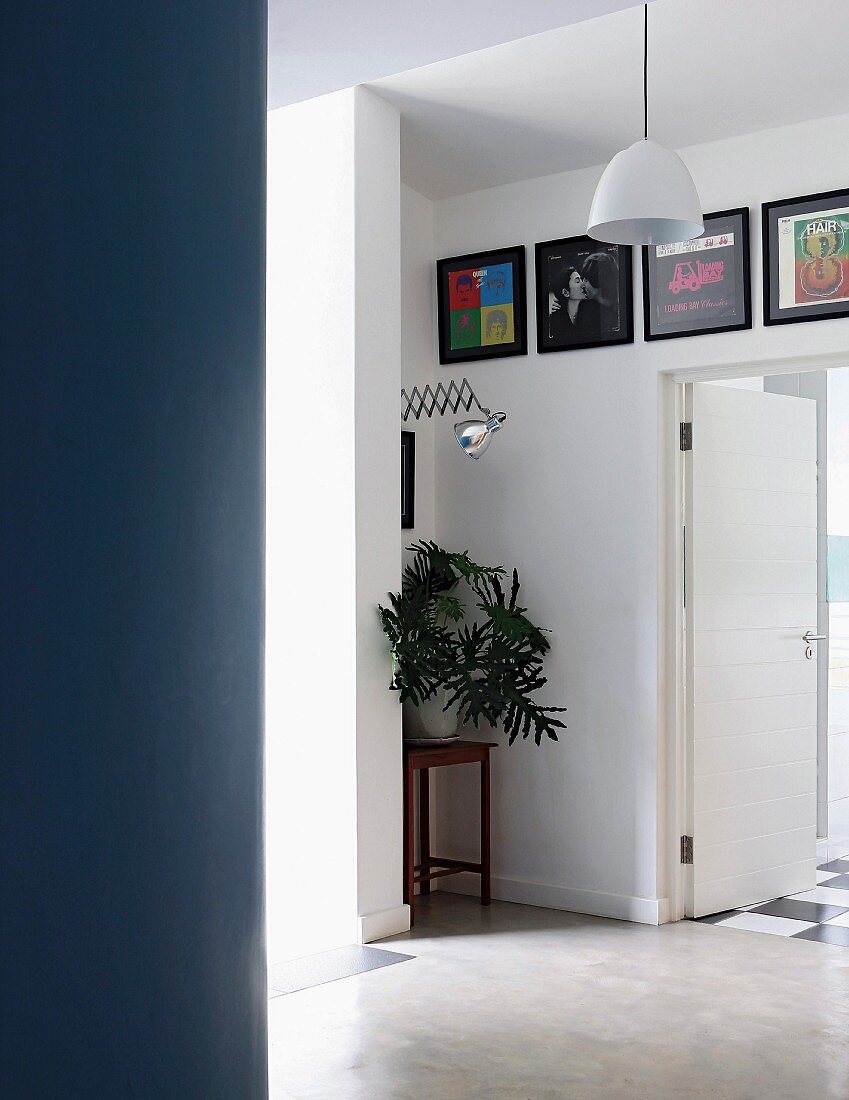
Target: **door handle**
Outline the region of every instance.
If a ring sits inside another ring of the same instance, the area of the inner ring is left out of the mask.
[[[827,635],[821,635],[815,634],[809,629],[802,637],[802,639],[807,645],[814,641],[827,640]]]

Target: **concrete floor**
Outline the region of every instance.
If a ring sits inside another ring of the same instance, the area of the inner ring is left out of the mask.
[[[418,903],[416,929],[380,945],[418,956],[413,960],[269,1001],[271,1098],[275,1100],[581,1100],[588,1098],[754,1100],[849,1099],[849,948],[687,922],[658,928],[497,902],[485,910],[474,899],[439,893]]]

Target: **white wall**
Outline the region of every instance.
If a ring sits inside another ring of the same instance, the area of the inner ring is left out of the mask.
[[[647,920],[664,919],[666,853],[657,844],[663,821],[658,809],[660,715],[658,641],[659,505],[658,432],[659,374],[676,368],[842,351],[849,343],[848,321],[764,328],[761,321],[760,201],[837,188],[849,173],[849,118],[843,116],[683,150],[708,211],[749,204],[752,209],[753,330],[675,341],[643,343],[640,274],[635,261],[635,343],[631,346],[515,358],[452,369],[438,368],[435,345],[430,353],[434,374],[446,378],[466,373],[483,403],[508,411],[509,421],[483,462],[469,464],[446,432],[436,434],[436,533],[441,542],[486,560],[519,567],[530,616],[553,630],[546,700],[570,707],[561,744],[501,746],[494,754],[493,851],[496,896]],[[600,168],[541,178],[435,203],[435,257],[523,243],[528,247],[529,328],[534,333],[533,242],[581,233]],[[473,857],[476,850],[476,777],[454,769],[440,778],[440,854]]]
[[[435,323],[434,300],[432,295],[434,242],[434,203],[404,184],[401,189],[401,264],[402,383],[409,393],[413,386],[434,385],[445,376],[434,359]],[[435,534],[434,457],[434,434],[451,430],[452,417],[429,419],[425,416],[417,421],[411,418],[403,425],[404,430],[412,430],[416,436],[416,476],[414,528],[400,532],[402,548],[421,539],[432,539]]]
[[[434,242],[434,203],[405,184],[401,186],[401,305],[402,349],[401,370],[402,384],[409,394],[416,385],[421,390],[429,384],[434,386],[441,378],[432,358],[436,330],[435,301],[432,294]],[[435,461],[434,446],[436,433],[451,431],[452,418],[437,416],[433,418],[409,419],[402,426],[403,430],[415,432],[416,441],[414,527],[399,532],[403,563],[411,558],[406,548],[418,541],[436,539],[435,500]],[[431,784],[429,790],[432,817],[437,813],[435,785]],[[418,839],[418,785],[415,787],[415,831]]]
[[[376,607],[397,583],[401,566],[398,539],[400,516],[399,434],[398,417],[401,366],[400,117],[396,109],[366,89],[355,89],[355,207],[356,217],[354,414],[355,420],[356,519],[354,552],[356,561],[357,733],[357,889],[360,941],[366,942],[409,929],[409,909],[402,902],[402,763],[401,717],[397,697],[388,691],[391,667]],[[332,674],[332,647],[325,665]]]
[[[401,899],[401,711],[386,691],[389,668],[375,605],[398,580],[398,391],[400,379],[399,210],[399,119],[395,110],[365,90],[349,90],[270,113],[268,129],[267,535],[266,775],[268,962],[401,931],[409,921]]]
[[[343,93],[268,114],[267,470],[266,821],[268,964],[356,940],[355,648],[354,555],[339,553],[340,531],[354,532],[353,340],[355,305],[351,273],[354,265],[354,144],[352,96]],[[293,172],[293,151],[311,144],[318,133],[323,136]],[[327,637],[335,637],[333,679],[327,683]],[[334,309],[327,309],[321,287],[335,287]],[[318,448],[314,434],[318,414],[326,444]]]

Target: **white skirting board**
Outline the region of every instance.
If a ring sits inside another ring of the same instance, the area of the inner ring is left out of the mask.
[[[365,915],[358,918],[359,932],[359,944],[366,944],[411,930],[409,904],[403,904],[398,907]]]
[[[634,896],[613,894],[582,888],[557,886],[493,876],[491,882],[493,899],[653,925],[667,924],[669,918],[669,899],[652,899]],[[480,880],[476,874],[460,873],[438,888],[443,891],[460,893],[475,896],[480,894]]]

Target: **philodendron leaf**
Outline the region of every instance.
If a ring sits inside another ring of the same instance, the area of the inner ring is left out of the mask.
[[[509,606],[510,610],[515,610],[517,603],[517,599],[520,586],[518,575],[518,571],[514,568],[512,576],[512,582]]]
[[[502,604],[492,604],[480,603],[479,607],[491,620],[496,630],[513,642],[528,640],[534,648],[543,651],[548,650],[549,644],[542,631],[529,621],[524,613],[525,609],[521,608],[510,609]]]
[[[390,688],[399,692],[400,699],[419,705],[445,687],[449,706],[457,705],[462,723],[502,725],[511,744],[520,734],[525,739],[533,732],[537,746],[544,736],[557,741],[557,729],[566,727],[554,715],[565,708],[539,706],[532,696],[547,684],[543,671],[543,656],[550,647],[542,629],[528,619],[525,608],[518,606],[519,578],[513,569],[509,600],[499,579],[507,573],[502,567],[479,566],[466,554],[449,553],[430,540],[408,547],[413,557],[403,572],[401,592],[389,595],[390,607],[378,607],[380,622],[390,644],[393,672]],[[453,593],[462,578],[477,594],[482,620],[465,624],[465,607]]]
[[[465,610],[461,601],[455,597],[445,594],[437,598],[434,604],[435,612],[437,616],[442,616],[455,622],[463,621]]]
[[[461,554],[453,554],[449,555],[450,564],[462,577],[471,583],[478,581],[492,579],[507,572],[503,567],[493,567],[481,566],[471,560],[466,551]]]

